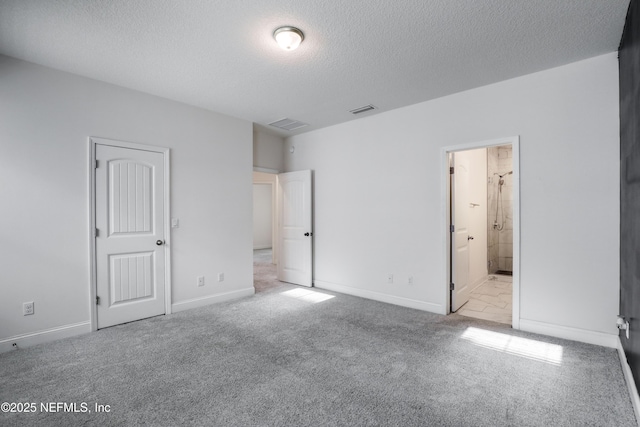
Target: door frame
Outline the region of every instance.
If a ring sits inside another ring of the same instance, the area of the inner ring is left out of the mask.
[[[89,291],[90,325],[91,331],[96,331],[98,326],[96,301],[97,289],[97,270],[96,247],[96,196],[95,185],[96,145],[103,145],[129,149],[134,149],[159,153],[163,154],[164,160],[164,202],[163,207],[164,213],[165,259],[165,315],[171,314],[171,230],[170,225],[171,221],[170,212],[170,149],[168,148],[102,138],[98,137],[88,137],[88,177],[89,207],[88,211],[89,217],[89,258],[90,270]]]
[[[520,330],[520,136],[514,136],[496,139],[480,141],[457,145],[443,147],[441,151],[441,176],[442,182],[441,186],[442,226],[443,257],[446,261],[442,267],[443,286],[445,306],[445,314],[450,314],[451,305],[450,284],[451,280],[449,267],[451,262],[450,203],[450,186],[449,153],[511,144],[512,148],[513,163],[513,262],[512,315],[512,327]]]

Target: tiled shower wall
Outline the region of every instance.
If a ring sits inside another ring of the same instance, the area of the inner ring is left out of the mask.
[[[505,175],[502,190],[502,202],[504,206],[504,228],[500,231],[494,228],[499,196],[499,177],[495,173],[502,175],[512,170],[512,148],[510,144],[506,146],[488,147],[487,154],[488,190],[487,194],[488,200],[488,240],[488,274],[495,274],[498,270],[511,272],[513,268],[513,243],[513,175]],[[502,205],[497,216],[498,224],[502,224]]]

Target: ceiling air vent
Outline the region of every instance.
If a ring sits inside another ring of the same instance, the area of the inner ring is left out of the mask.
[[[370,104],[348,111],[351,113],[355,115],[359,114],[376,109],[376,107]]]
[[[301,128],[309,125],[308,124],[295,120],[286,118],[270,123],[268,125],[285,130],[290,131]]]

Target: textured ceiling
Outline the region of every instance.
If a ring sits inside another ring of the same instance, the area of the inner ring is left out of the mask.
[[[630,0],[225,0],[0,0],[0,53],[14,57],[227,114],[263,125],[287,117],[311,124],[307,127],[290,132],[276,131],[279,135],[292,135],[580,60],[617,50]],[[271,37],[275,28],[284,25],[298,26],[306,35],[299,49],[290,53],[280,49]],[[348,110],[372,103],[380,109],[354,117]]]

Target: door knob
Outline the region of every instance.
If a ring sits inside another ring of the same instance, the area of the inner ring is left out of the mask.
[[[311,233],[307,232],[303,235],[306,236],[307,236],[307,237],[311,235],[309,234]]]
[[[162,240],[157,240],[156,243],[156,245],[160,246],[164,244],[164,241]]]
[[[472,236],[468,236],[468,240],[474,240],[474,237]]]

